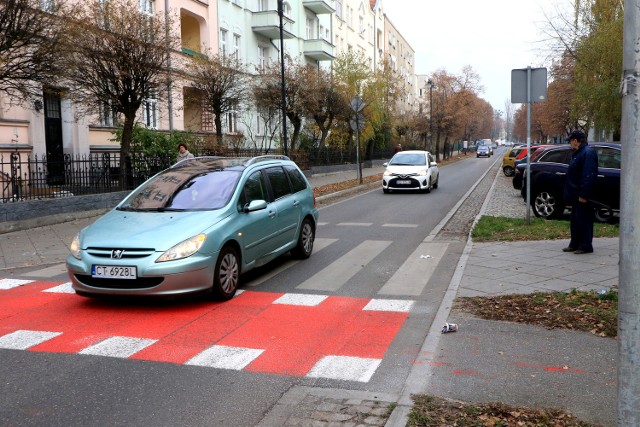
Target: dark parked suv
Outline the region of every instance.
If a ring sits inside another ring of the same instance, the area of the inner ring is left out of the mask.
[[[567,145],[560,145],[544,149],[537,157],[535,162],[530,164],[531,178],[531,191],[530,202],[535,216],[551,219],[560,218],[566,208],[563,198],[564,185],[567,171],[571,157],[571,147]],[[596,219],[604,222],[611,219],[614,211],[619,211],[620,205],[620,179],[621,145],[614,143],[590,143],[589,145],[597,151],[598,157],[598,175],[592,200],[596,205]],[[521,190],[522,197],[526,200],[526,175]]]

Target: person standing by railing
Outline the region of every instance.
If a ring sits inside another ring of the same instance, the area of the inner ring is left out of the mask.
[[[187,159],[194,158],[194,155],[188,151],[188,146],[184,143],[180,143],[179,146],[179,154],[178,154],[176,163]]]

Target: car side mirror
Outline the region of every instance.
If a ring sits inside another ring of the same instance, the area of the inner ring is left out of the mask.
[[[430,167],[433,167],[438,165],[437,162],[433,161],[435,162],[431,162]]]
[[[389,163],[390,162],[385,162],[384,161],[383,166],[387,167]]]
[[[264,200],[254,200],[247,204],[246,204],[243,210],[246,213],[252,212],[265,209],[267,208],[267,202]]]

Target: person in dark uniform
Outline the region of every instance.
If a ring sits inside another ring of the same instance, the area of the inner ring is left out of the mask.
[[[593,189],[596,183],[598,168],[598,161],[597,152],[588,145],[585,133],[579,130],[574,130],[568,138],[573,151],[566,177],[564,192],[565,203],[571,206],[570,226],[571,238],[568,246],[563,248],[563,252],[572,252],[576,254],[593,253],[592,241],[595,211],[594,207],[590,200]]]

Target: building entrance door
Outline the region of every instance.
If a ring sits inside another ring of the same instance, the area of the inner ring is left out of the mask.
[[[45,137],[47,161],[47,185],[61,185],[65,183],[64,168],[64,158],[62,132],[61,100],[59,95],[50,91],[44,91],[44,98],[45,126]]]

